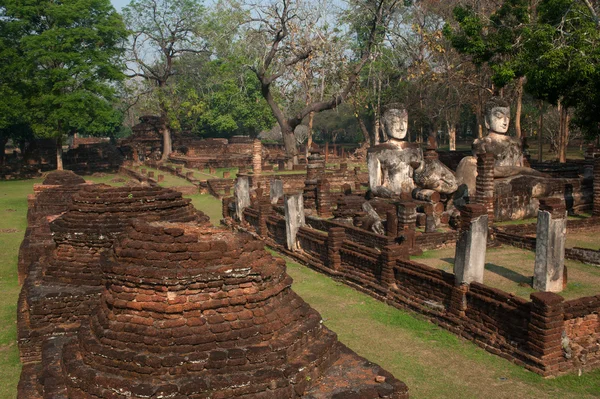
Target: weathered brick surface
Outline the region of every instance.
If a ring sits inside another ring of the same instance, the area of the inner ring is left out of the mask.
[[[188,199],[183,199],[180,193],[158,187],[130,187],[114,188],[103,185],[82,185],[76,193],[72,195],[72,203],[68,211],[51,223],[52,239],[50,248],[42,259],[37,259],[28,266],[29,274],[23,286],[18,303],[18,339],[21,358],[24,363],[40,360],[40,349],[43,341],[49,337],[74,333],[79,327],[81,321],[87,318],[97,303],[103,282],[100,261],[102,252],[111,248],[115,239],[122,234],[135,218],[148,218],[172,221],[208,223],[208,217],[195,210]]]
[[[114,398],[115,394],[133,398],[158,398],[168,396],[186,398],[338,398],[355,396],[367,399],[408,397],[406,386],[380,367],[362,359],[339,343],[335,334],[323,326],[320,316],[290,289],[292,280],[285,272],[284,261],[273,257],[263,249],[264,243],[247,235],[189,224],[135,221],[130,229],[118,239],[112,252],[104,254],[101,262],[106,282],[98,308],[82,326],[76,338],[68,340],[54,340],[44,347],[40,374],[46,376],[37,397]]]

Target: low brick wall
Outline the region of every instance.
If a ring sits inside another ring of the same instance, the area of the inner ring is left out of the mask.
[[[224,219],[234,227],[251,232],[258,232],[263,218],[268,228],[262,237],[268,245],[354,288],[397,308],[408,309],[425,315],[433,322],[475,343],[491,353],[498,355],[543,376],[553,376],[597,367],[600,362],[600,326],[598,322],[600,307],[600,296],[565,302],[561,296],[550,293],[533,293],[530,301],[478,283],[456,286],[454,275],[407,259],[408,248],[380,236],[337,223],[312,217],[307,217],[307,227],[302,227],[297,235],[301,250],[293,252],[285,248],[285,220],[276,210],[269,212],[248,208],[243,212],[246,223],[242,226],[235,224],[231,218]]]

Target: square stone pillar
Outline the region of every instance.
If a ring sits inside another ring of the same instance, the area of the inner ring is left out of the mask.
[[[258,233],[261,237],[266,238],[268,237],[268,233],[267,220],[269,216],[273,210],[271,203],[266,201],[259,201],[258,208],[259,213],[258,216]]]
[[[460,209],[461,217],[458,240],[456,246],[454,269],[455,279],[456,286],[473,282],[483,283],[488,230],[488,215],[485,206],[478,204],[468,204]]]
[[[389,237],[397,237],[398,235],[398,219],[397,212],[392,210],[390,210],[386,212],[386,235]]]
[[[248,177],[244,176],[241,176],[237,178],[234,188],[234,194],[236,210],[236,215],[237,219],[241,222],[243,221],[243,210],[251,205],[250,194],[250,189],[249,184]]]
[[[283,181],[279,179],[273,179],[270,183],[270,198],[271,204],[277,204],[277,203],[281,197],[282,198],[284,195]]]
[[[299,194],[289,195],[284,195],[284,205],[286,229],[286,234],[287,248],[292,251],[298,250],[297,235],[299,228],[305,225],[305,218],[303,200],[303,196],[300,192]]]
[[[252,154],[253,166],[253,170],[254,174],[261,174],[262,172],[262,144],[260,140],[256,139],[253,141]]]
[[[317,180],[317,186],[316,203],[317,213],[319,217],[324,218],[328,218],[332,217],[330,195],[331,197],[329,182],[324,178],[320,178],[322,179]]]
[[[564,258],[565,254],[566,225],[567,221],[565,204],[561,199],[555,198],[548,198],[540,200],[537,224],[536,241],[536,252],[534,274],[533,288],[540,291],[549,292],[561,292],[563,288]]]
[[[381,270],[380,280],[383,287],[390,289],[397,288],[395,277],[394,268],[396,265],[397,260],[408,258],[408,248],[405,246],[389,243],[392,245],[387,245],[382,249],[380,258]]]

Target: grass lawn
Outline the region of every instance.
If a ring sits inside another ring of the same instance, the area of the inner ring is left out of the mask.
[[[384,304],[298,264],[288,261],[288,272],[294,279],[293,289],[322,315],[325,325],[337,333],[340,340],[360,355],[378,363],[407,384],[411,398],[418,399],[432,398],[449,399],[484,398],[488,399],[521,398],[587,398],[600,397],[600,370],[584,374],[580,377],[572,375],[546,380],[499,357],[493,355],[413,314],[398,310]]]
[[[499,248],[491,248],[487,250],[484,277],[484,284],[524,298],[529,300],[531,292],[536,292],[530,286],[533,274],[535,258],[534,252],[506,245]],[[559,294],[568,300],[588,296],[597,295],[600,291],[600,268],[567,259],[565,263],[568,269],[568,288]],[[421,255],[410,258],[414,261],[449,272],[453,271],[455,252],[454,246],[438,250],[426,251]]]
[[[27,195],[34,192],[32,188],[34,183],[41,183],[41,178],[36,180],[0,182],[0,294],[0,346],[0,399],[16,398],[16,388],[21,370],[16,339],[16,309],[17,300],[20,289],[17,277],[17,266],[18,250],[26,229]]]

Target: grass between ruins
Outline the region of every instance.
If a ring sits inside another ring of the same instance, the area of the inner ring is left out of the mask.
[[[485,284],[529,300],[531,293],[536,292],[531,287],[535,258],[535,252],[504,245],[498,248],[491,248],[487,250],[484,277]],[[567,300],[596,295],[600,292],[600,268],[567,259],[565,263],[568,269],[568,288],[559,294]],[[449,247],[438,250],[426,251],[422,255],[410,258],[417,262],[452,273],[454,263],[455,247]]]
[[[395,309],[295,263],[288,261],[288,272],[294,279],[293,289],[321,313],[327,326],[338,333],[340,340],[361,355],[379,364],[408,384],[412,398],[587,398],[600,397],[600,370],[578,376],[569,376],[546,380],[503,359],[492,355],[420,318],[416,315]],[[26,227],[27,194],[32,193],[32,185],[41,181],[37,180],[0,182],[0,288],[0,399],[11,399],[15,397],[20,370],[16,337],[16,305],[19,289],[17,281],[17,263],[18,249]],[[199,195],[193,199],[195,206],[211,216],[214,224],[220,219],[220,202],[212,197]],[[110,183],[117,175],[108,175],[103,177],[84,177],[88,180]]]

